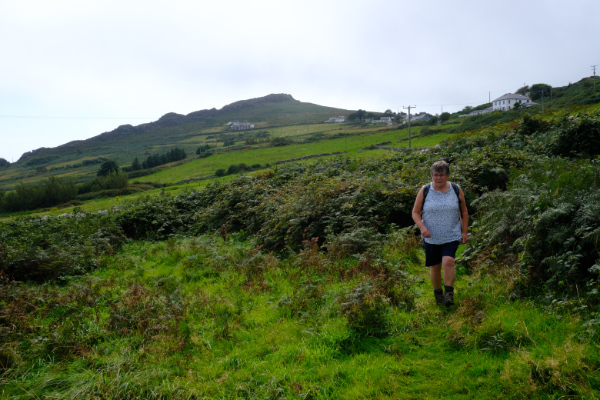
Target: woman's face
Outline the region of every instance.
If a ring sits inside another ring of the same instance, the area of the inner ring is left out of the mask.
[[[448,175],[446,174],[442,171],[435,171],[432,175],[432,180],[436,187],[442,187],[447,183],[448,179]]]

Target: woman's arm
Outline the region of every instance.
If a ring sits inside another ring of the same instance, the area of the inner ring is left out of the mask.
[[[422,237],[427,238],[431,237],[431,234],[428,228],[424,224],[422,218],[423,191],[423,188],[421,188],[416,198],[412,212],[412,217],[417,226],[419,227]]]

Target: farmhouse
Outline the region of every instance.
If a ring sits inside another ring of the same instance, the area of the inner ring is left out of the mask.
[[[527,96],[516,94],[508,93],[494,100],[492,105],[493,111],[506,111],[512,109],[517,102],[523,107],[529,107],[536,104],[532,102],[531,98]]]
[[[337,117],[332,117],[328,119],[325,123],[341,123],[345,122],[345,116],[339,116]]]
[[[376,124],[374,123],[385,123],[389,125],[391,125],[393,122],[392,117],[382,117],[379,120],[373,119],[369,122]]]
[[[229,123],[231,130],[236,131],[246,130],[253,129],[255,125],[248,123],[250,122],[243,122],[235,121]]]

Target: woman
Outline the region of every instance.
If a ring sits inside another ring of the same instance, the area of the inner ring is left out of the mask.
[[[434,163],[431,167],[432,182],[422,187],[417,196],[412,213],[413,219],[419,228],[423,238],[426,257],[426,266],[430,267],[430,278],[434,291],[436,304],[449,306],[454,305],[455,256],[459,243],[468,243],[468,214],[463,191],[456,184],[449,182],[449,165],[443,160]],[[445,293],[442,289],[442,265],[444,270],[443,278]]]

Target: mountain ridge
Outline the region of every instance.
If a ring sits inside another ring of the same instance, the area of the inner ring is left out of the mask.
[[[123,136],[137,134],[142,134],[152,129],[174,127],[185,123],[202,122],[209,118],[216,118],[226,116],[229,114],[246,110],[268,103],[277,103],[294,102],[298,104],[314,104],[312,103],[304,103],[294,99],[292,95],[280,93],[282,94],[271,94],[261,97],[237,101],[224,106],[220,109],[213,108],[200,110],[191,112],[186,115],[173,112],[169,112],[161,116],[158,120],[134,126],[130,124],[124,124],[119,126],[111,131],[104,132],[91,138],[71,141],[55,147],[42,147],[22,154],[15,164],[22,163],[33,157],[45,155],[50,151],[77,148],[81,143],[104,142]],[[333,110],[342,110],[329,107],[314,105],[318,107],[329,108]]]

